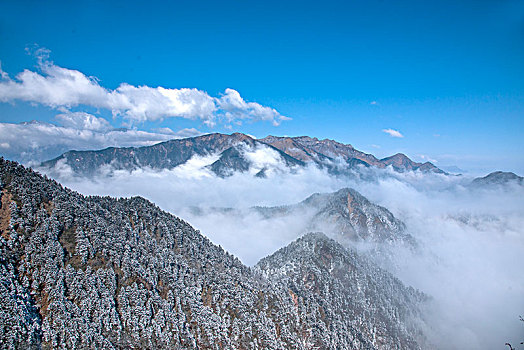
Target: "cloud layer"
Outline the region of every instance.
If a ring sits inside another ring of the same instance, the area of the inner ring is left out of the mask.
[[[133,172],[113,171],[111,177],[101,177],[88,180],[70,177],[66,169],[56,175],[61,182],[83,193],[119,196],[141,195],[151,200],[162,208],[182,217],[211,239],[249,264],[287,244],[304,232],[303,217],[266,218],[245,209],[257,205],[270,206],[297,203],[315,192],[331,192],[344,187],[353,187],[374,202],[384,206],[406,223],[409,233],[417,239],[420,245],[420,251],[412,252],[392,247],[393,266],[386,266],[406,283],[415,287],[432,296],[432,305],[427,314],[432,328],[428,333],[439,347],[447,349],[467,349],[498,348],[507,341],[517,342],[522,331],[518,316],[524,309],[524,284],[522,252],[524,248],[523,188],[517,188],[510,191],[490,190],[473,192],[465,186],[470,180],[466,178],[411,172],[400,174],[383,170],[368,170],[377,173],[373,181],[363,181],[342,177],[334,177],[315,167],[300,168],[294,173],[271,172],[268,178],[258,178],[249,173],[238,173],[228,178],[219,178],[203,168],[215,158],[194,158],[186,167],[160,171],[141,169]],[[267,152],[262,154],[255,151],[249,155],[261,163],[277,166],[278,159]],[[245,216],[234,216],[227,212],[205,211],[210,207],[234,207],[243,210]],[[191,205],[202,209],[203,216],[190,210]]]
[[[163,128],[154,132],[149,132],[131,129],[114,129],[104,118],[100,118],[84,112],[65,112],[55,117],[62,125],[60,126],[48,123],[34,121],[17,124],[9,123],[0,123],[0,155],[10,159],[29,164],[36,163],[56,157],[69,150],[83,150],[100,149],[108,147],[119,147],[146,146],[176,138],[195,136],[202,133],[193,128],[180,130],[175,132],[168,128]]]
[[[275,126],[290,118],[281,115],[275,109],[252,102],[246,102],[237,91],[228,88],[220,97],[212,97],[205,92],[194,88],[169,89],[164,87],[134,86],[123,82],[114,90],[108,89],[100,85],[97,78],[88,76],[79,71],[60,67],[47,60],[48,50],[37,50],[39,72],[26,69],[13,79],[5,72],[0,69],[0,102],[25,101],[44,105],[53,108],[69,108],[77,106],[87,106],[109,110],[116,116],[121,116],[131,122],[151,121],[174,117],[203,121],[207,126],[213,126],[219,123],[241,123],[245,121],[269,121]]]

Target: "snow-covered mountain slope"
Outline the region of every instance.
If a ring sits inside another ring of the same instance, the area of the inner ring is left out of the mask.
[[[248,268],[237,259],[214,244],[185,222],[139,197],[120,199],[94,196],[86,197],[15,163],[0,159],[1,196],[0,221],[0,341],[7,348],[117,348],[268,349],[350,348],[359,349],[418,349],[425,345],[413,320],[420,319],[420,307],[426,298],[411,288],[405,287],[391,275],[322,235],[308,235],[264,260],[254,269]]]

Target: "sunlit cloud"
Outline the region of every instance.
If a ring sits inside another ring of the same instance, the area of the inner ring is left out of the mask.
[[[24,70],[13,79],[0,68],[1,77],[0,84],[0,102],[25,101],[63,110],[79,106],[85,106],[108,110],[115,116],[121,116],[130,122],[140,122],[160,120],[167,118],[182,118],[201,121],[212,128],[218,123],[228,124],[246,121],[267,121],[276,126],[290,118],[282,115],[272,108],[244,100],[236,90],[227,88],[223,94],[217,97],[210,96],[207,92],[193,88],[181,88],[177,89],[161,87],[136,86],[123,82],[114,90],[103,87],[96,77],[88,76],[79,71],[58,66],[48,59],[49,51],[40,49],[35,52],[38,60],[38,71]]]
[[[99,117],[93,115],[85,112],[71,112],[65,109],[63,111],[64,113],[56,115],[55,118],[63,127],[81,130],[106,131],[112,129],[111,125],[106,119]]]

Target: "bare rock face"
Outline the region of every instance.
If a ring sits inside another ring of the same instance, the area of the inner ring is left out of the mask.
[[[320,165],[326,166],[331,162],[335,162],[338,158],[349,164],[356,161],[367,166],[376,166],[381,167],[380,161],[372,155],[356,150],[353,146],[344,144],[328,139],[320,140],[316,138],[312,138],[307,136],[293,137],[281,137],[269,136],[259,141],[274,146],[287,154],[303,161],[312,161]]]
[[[353,189],[345,188],[331,194],[316,194],[306,199],[303,203],[307,205],[314,205],[319,208],[318,212],[314,217],[312,221],[313,228],[321,228],[320,222],[325,222],[332,223],[334,231],[351,240],[358,241],[383,242],[392,241],[411,241],[412,237],[405,233],[405,224],[395,218],[391,212],[385,208],[372,203],[359,193]]]
[[[321,235],[309,235],[265,259],[254,269],[250,269],[220,247],[215,245],[185,222],[139,197],[124,199],[93,196],[85,197],[18,164],[0,159],[1,198],[0,219],[0,340],[3,348],[83,348],[234,349],[308,349],[318,345],[322,348],[387,349],[417,349],[424,345],[418,329],[412,326],[425,296],[402,284],[391,275]]]

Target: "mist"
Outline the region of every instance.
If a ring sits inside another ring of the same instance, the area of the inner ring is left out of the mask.
[[[217,177],[206,168],[216,156],[192,158],[183,166],[168,170],[108,171],[90,179],[75,177],[64,164],[48,173],[64,185],[82,193],[126,197],[140,195],[187,221],[203,234],[251,266],[261,258],[270,254],[304,234],[307,229],[304,218],[308,215],[291,215],[268,218],[249,208],[256,206],[277,206],[298,203],[314,193],[333,192],[344,187],[352,187],[375,203],[385,207],[406,224],[408,232],[417,240],[419,247],[416,251],[390,246],[392,258],[388,263],[377,261],[406,284],[418,289],[432,297],[425,315],[428,322],[427,337],[440,349],[503,349],[506,342],[517,344],[524,340],[524,324],[519,321],[519,315],[524,315],[524,261],[524,189],[518,186],[501,188],[475,189],[468,186],[472,178],[413,172],[400,174],[389,170],[362,169],[363,176],[334,176],[323,170],[310,166],[290,172],[276,165],[267,178],[258,178],[249,173],[238,173],[226,178]],[[217,210],[213,208],[232,208],[235,210]]]
[[[524,325],[518,320],[524,309],[524,282],[522,253],[524,249],[524,191],[522,187],[473,190],[458,184],[442,189],[416,187],[396,180],[385,180],[376,186],[365,184],[360,189],[368,198],[388,208],[398,218],[405,222],[409,232],[420,244],[420,251],[415,253],[407,251],[394,255],[397,264],[390,270],[404,282],[427,293],[434,298],[431,323],[433,328],[427,333],[440,348],[489,349],[503,348],[506,341],[515,345],[524,340]]]

